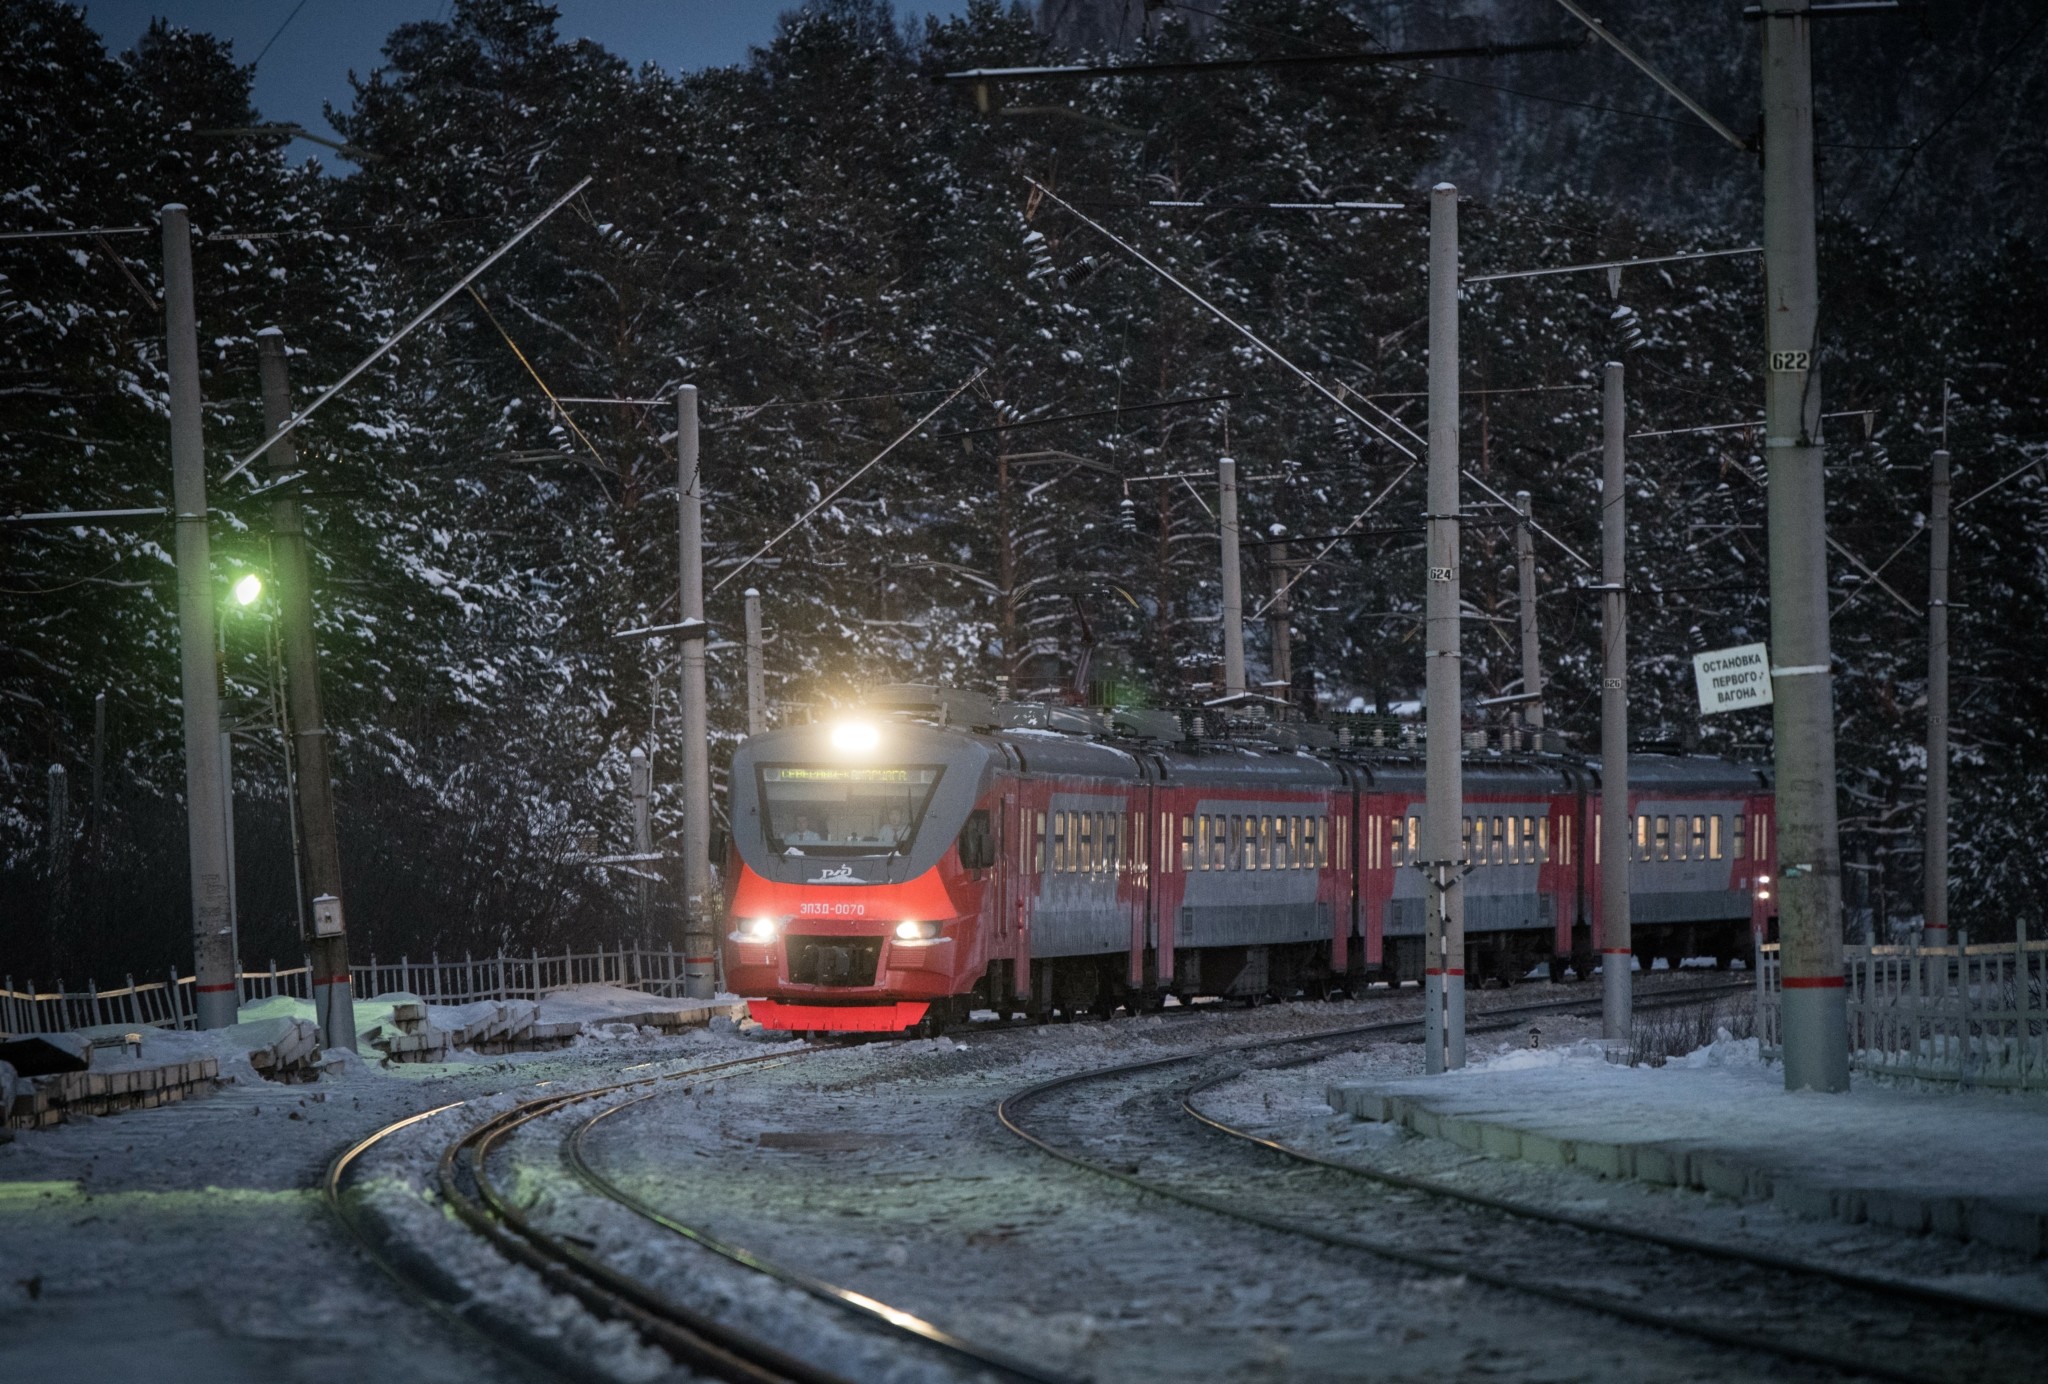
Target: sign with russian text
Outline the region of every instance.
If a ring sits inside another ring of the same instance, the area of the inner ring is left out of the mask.
[[[1696,654],[1693,659],[1701,713],[1705,715],[1770,705],[1773,699],[1768,652],[1766,644],[1757,643]]]

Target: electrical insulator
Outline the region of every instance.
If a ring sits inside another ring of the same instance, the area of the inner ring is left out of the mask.
[[[1128,496],[1124,496],[1120,502],[1119,509],[1119,527],[1124,534],[1135,535],[1137,531],[1135,502]]]

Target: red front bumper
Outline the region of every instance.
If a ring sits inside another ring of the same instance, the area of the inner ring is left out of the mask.
[[[764,1027],[775,1031],[894,1032],[909,1028],[923,1019],[929,1007],[928,1003],[898,1001],[893,1003],[837,1005],[792,1003],[765,999],[749,1001],[749,1014]]]

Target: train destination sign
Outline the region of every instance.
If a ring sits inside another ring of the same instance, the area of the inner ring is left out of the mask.
[[[1767,647],[1763,642],[1695,654],[1694,663],[1701,714],[1712,714],[1772,704],[1773,696]]]

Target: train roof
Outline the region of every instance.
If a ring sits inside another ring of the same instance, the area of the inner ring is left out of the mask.
[[[997,703],[972,692],[920,685],[893,685],[870,692],[863,704],[891,721],[919,725],[953,743],[974,743],[993,760],[1006,758],[1023,772],[1130,781],[1162,781],[1204,786],[1298,788],[1351,785],[1388,791],[1421,791],[1426,773],[1421,744],[1368,746],[1355,739],[1341,746],[1330,727],[1270,721],[1211,707],[1190,712],[1079,707],[1042,703]],[[1598,757],[1487,748],[1465,750],[1462,776],[1469,791],[1500,794],[1598,789],[1601,769]],[[1710,755],[1639,749],[1631,755],[1631,778],[1637,788],[1667,786],[1675,791],[1742,795],[1770,789],[1770,768]]]

